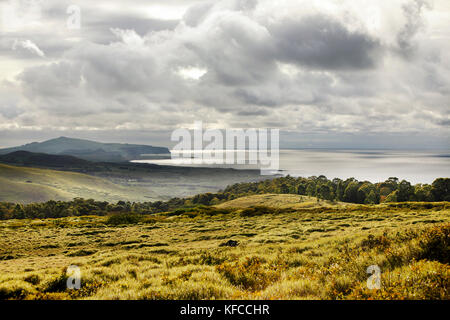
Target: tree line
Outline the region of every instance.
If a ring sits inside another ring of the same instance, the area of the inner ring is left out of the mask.
[[[338,201],[362,204],[378,204],[384,202],[394,202],[417,201],[429,202],[440,201],[450,201],[450,178],[438,178],[431,185],[427,184],[420,184],[412,185],[410,182],[393,177],[383,182],[376,183],[372,183],[368,181],[359,181],[355,178],[351,178],[344,180],[337,178],[330,180],[323,176],[315,176],[307,178],[300,177],[296,178],[290,176],[258,182],[250,183],[240,183],[227,187],[224,191],[225,193],[242,194],[276,193],[285,194],[295,194],[313,196],[323,200]]]
[[[438,178],[431,184],[420,184],[412,185],[407,181],[393,177],[383,182],[373,183],[366,181],[359,181],[353,178],[344,180],[338,179],[328,180],[325,176],[311,177],[307,178],[286,176],[274,179],[270,179],[258,182],[234,184],[217,193],[206,193],[187,198],[174,198],[168,201],[144,202],[140,203],[125,201],[120,201],[114,204],[106,202],[89,199],[76,198],[71,201],[49,201],[42,203],[33,203],[25,205],[5,202],[0,202],[0,220],[11,219],[42,218],[57,218],[71,216],[98,215],[102,216],[115,213],[151,214],[176,210],[182,208],[190,208],[202,205],[205,206],[214,205],[248,195],[270,193],[307,195],[330,201],[337,201],[361,204],[376,204],[384,202],[395,202],[418,201],[425,202],[450,201],[450,178]]]

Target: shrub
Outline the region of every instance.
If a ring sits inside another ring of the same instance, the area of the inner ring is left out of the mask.
[[[369,235],[367,239],[364,239],[361,243],[361,247],[367,249],[374,249],[372,248],[385,249],[387,248],[391,245],[391,241],[384,235],[378,236],[376,237],[372,235]]]
[[[332,277],[328,284],[326,288],[326,294],[328,298],[335,299],[339,299],[350,293],[355,284],[355,280],[350,277],[343,275],[344,276],[340,276]]]
[[[63,292],[66,291],[67,287],[67,283],[68,277],[65,270],[60,274],[60,275],[55,278],[53,278],[46,283],[45,283],[43,291],[45,293]]]
[[[432,228],[428,230],[421,236],[419,245],[421,250],[418,259],[436,260],[442,263],[450,264],[450,223],[445,225],[437,226]]]
[[[101,281],[90,278],[86,278],[85,276],[81,278],[81,285],[80,289],[68,289],[67,286],[68,274],[67,276],[66,270],[63,270],[60,275],[48,281],[45,285],[43,291],[44,294],[53,293],[67,293],[71,298],[75,298],[84,297],[92,295],[100,288],[105,284]]]
[[[24,299],[30,294],[36,291],[35,290],[28,282],[17,280],[12,280],[2,283],[0,286],[0,300],[13,299]]]

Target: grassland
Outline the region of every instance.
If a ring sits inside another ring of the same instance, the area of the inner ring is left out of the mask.
[[[449,261],[450,203],[410,203],[375,205],[346,205],[322,203],[313,198],[296,199],[292,196],[265,195],[265,201],[257,200],[257,204],[271,204],[274,208],[266,214],[247,216],[245,207],[255,202],[254,196],[223,204],[214,212],[207,214],[195,211],[149,215],[135,221],[90,216],[40,220],[9,220],[0,222],[0,299],[450,299],[450,272]],[[79,291],[66,289],[66,268],[70,265],[80,266],[82,275],[82,287]],[[382,289],[370,291],[365,284],[369,275],[365,272],[370,265],[378,265],[382,273]],[[230,246],[229,240],[237,241],[238,246]],[[114,220],[125,224],[112,224]]]
[[[257,170],[243,170],[200,168],[190,168],[163,166],[111,163],[92,163],[85,167],[78,168],[69,166],[55,170],[51,168],[45,168],[14,166],[6,164],[0,164],[0,201],[7,202],[21,203],[44,202],[50,200],[70,200],[76,197],[101,201],[116,202],[122,200],[140,202],[151,201],[168,200],[174,197],[187,197],[206,192],[216,192],[230,184],[248,181],[257,181],[262,179]]]
[[[35,168],[20,167],[0,164],[0,201],[26,203],[46,201],[50,199],[59,200],[69,200],[76,197],[87,198],[109,201],[118,201],[122,199],[130,199],[130,201],[138,201],[143,198],[139,195],[145,191],[143,190],[127,188],[104,179],[84,174],[78,173]]]
[[[258,194],[239,198],[223,203],[217,206],[219,208],[246,208],[258,206],[264,206],[272,208],[287,209],[285,208],[298,209],[321,207],[335,207],[337,206],[342,207],[348,205],[347,203],[339,202],[333,202],[327,201],[313,197],[303,195],[285,194]]]

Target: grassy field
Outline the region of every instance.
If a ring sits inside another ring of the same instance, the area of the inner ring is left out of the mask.
[[[247,208],[257,206],[265,206],[273,208],[286,208],[299,209],[321,207],[342,207],[350,204],[339,202],[332,202],[323,200],[313,197],[303,195],[285,194],[260,194],[258,195],[254,195],[238,198],[221,204],[216,207],[221,208]]]
[[[310,198],[299,204],[290,196],[265,195],[269,202],[283,204],[269,213],[251,216],[245,215],[243,207],[253,201],[252,197],[220,205],[231,209],[218,209],[215,213],[203,214],[192,211],[180,214],[168,213],[142,217],[138,222],[122,217],[76,217],[40,220],[9,220],[0,222],[0,299],[369,299],[450,299],[450,276],[449,257],[450,203],[409,203],[367,206],[357,205],[323,205]],[[82,287],[79,291],[66,289],[66,268],[70,265],[80,266]],[[369,275],[365,272],[370,265],[377,265],[381,268],[382,288],[378,290],[368,290],[366,282]],[[237,209],[237,203],[244,205]]]
[[[192,168],[161,166],[148,167],[131,164],[95,163],[83,172],[72,172],[75,168],[58,169],[23,167],[0,164],[0,201],[7,202],[21,203],[44,202],[50,200],[70,200],[76,197],[101,201],[116,202],[122,200],[140,202],[151,201],[168,200],[174,197],[187,197],[206,192],[216,192],[230,184],[248,181],[257,181],[262,179],[259,175],[259,171],[203,168]]]
[[[138,201],[143,198],[139,195],[145,190],[136,188],[128,188],[97,177],[78,173],[52,170],[35,168],[19,167],[0,164],[0,201],[26,203],[46,201],[50,199],[57,200],[68,200],[78,197],[109,201],[118,201],[122,199],[130,199],[130,201]]]

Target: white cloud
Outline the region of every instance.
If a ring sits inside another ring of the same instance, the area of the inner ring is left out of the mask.
[[[24,60],[13,91],[1,100],[20,101],[20,112],[15,112],[9,107],[0,112],[19,126],[28,126],[130,130],[168,130],[199,119],[214,126],[275,126],[292,131],[369,133],[392,132],[431,132],[442,136],[449,135],[450,96],[449,19],[450,9],[437,0],[431,8],[419,0],[401,1],[340,1],[329,0],[317,2],[286,0],[276,1],[262,0],[188,1],[154,2],[150,5],[132,0],[125,9],[121,3],[101,1],[101,13],[88,2],[81,2],[82,24],[80,32],[58,29],[55,36],[53,26],[62,24],[66,16],[52,15],[63,4],[50,1],[45,11],[49,22],[33,34],[28,32],[9,33],[7,39],[30,39],[14,41],[14,61]],[[35,57],[46,57],[45,64],[37,58],[30,67],[29,55],[19,55],[22,50]],[[147,20],[154,7],[162,9],[151,18],[163,20]],[[4,47],[11,47],[11,42],[5,41]]]
[[[186,67],[184,68],[180,68],[175,72],[183,78],[189,80],[198,80],[202,77],[207,73],[207,69],[194,67]]]

